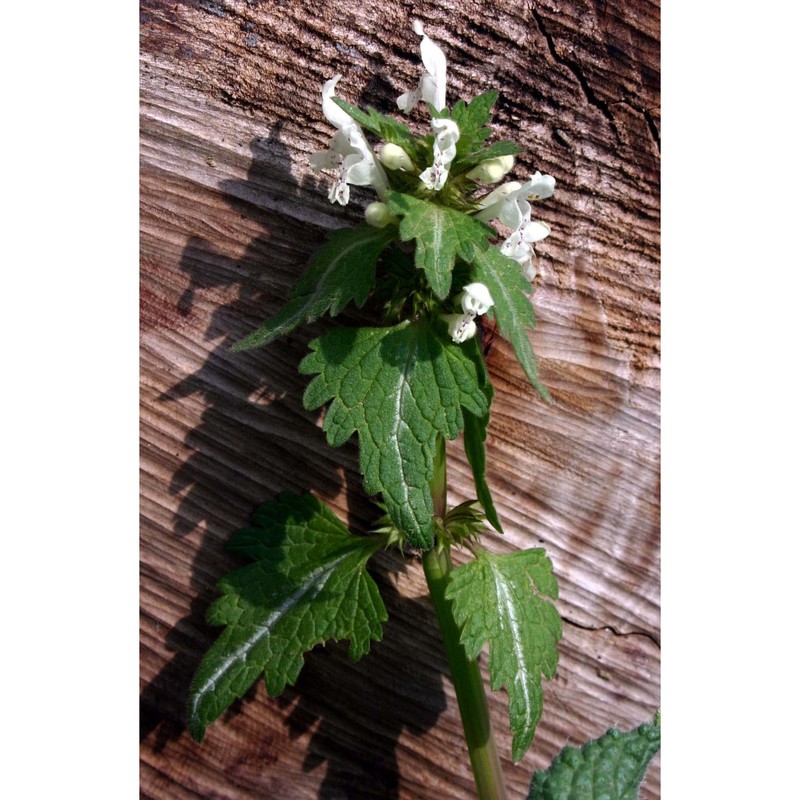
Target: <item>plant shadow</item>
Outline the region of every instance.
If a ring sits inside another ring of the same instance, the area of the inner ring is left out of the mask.
[[[319,790],[319,800],[396,800],[399,796],[398,742],[404,730],[416,737],[431,729],[446,706],[442,675],[447,666],[444,658],[429,658],[428,650],[435,652],[438,634],[430,605],[423,599],[404,598],[396,591],[387,575],[373,573],[389,613],[389,621],[384,624],[382,640],[374,644],[356,669],[348,659],[346,643],[330,644],[309,656],[295,688],[287,690],[278,702],[291,709],[287,722],[292,739],[314,730],[302,768],[309,773],[327,762],[327,769]],[[411,649],[425,647],[425,658],[412,658]]]
[[[330,320],[297,329],[267,349],[233,354],[229,348],[279,309],[290,287],[324,237],[322,229],[264,207],[260,199],[272,191],[300,203],[304,190],[286,172],[290,154],[276,125],[268,138],[251,141],[252,161],[245,181],[223,181],[219,188],[234,211],[263,229],[235,259],[198,235],[190,237],[181,253],[180,269],[190,280],[176,307],[180,317],[201,314],[206,295],[228,299],[214,304],[203,338],[215,344],[200,367],[162,393],[156,401],[164,414],[178,414],[182,403],[201,403],[201,421],[184,435],[183,442],[192,453],[172,475],[168,491],[180,499],[172,521],[172,537],[202,536],[191,566],[189,611],[163,636],[163,644],[172,655],[140,693],[140,746],[163,754],[169,743],[189,735],[185,725],[186,705],[192,677],[219,631],[205,623],[205,611],[217,595],[214,584],[228,571],[242,565],[225,547],[227,541],[257,506],[282,491],[311,492],[323,500],[344,496],[348,528],[364,534],[376,518],[375,506],[364,495],[355,439],[335,450],[328,447],[316,416],[304,410],[301,399],[307,380],[296,371],[310,340],[330,325]],[[417,733],[431,728],[446,704],[441,680],[446,661],[434,657],[424,669],[407,658],[407,645],[422,628],[434,639],[439,634],[429,605],[399,596],[387,575],[393,569],[381,555],[382,571],[376,575],[389,616],[382,641],[355,667],[347,658],[346,647],[335,645],[310,653],[297,685],[274,702],[287,713],[290,736],[298,736],[318,719],[303,768],[308,772],[327,762],[319,797],[396,797],[399,778],[395,748],[402,729]],[[157,570],[142,563],[142,582],[164,580]],[[253,690],[229,709],[228,718],[254,694]],[[143,641],[140,659],[154,658]]]

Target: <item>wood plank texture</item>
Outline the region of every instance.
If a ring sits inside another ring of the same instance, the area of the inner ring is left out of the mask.
[[[354,222],[370,193],[356,189],[346,210],[328,204],[326,183],[308,169],[308,155],[324,146],[331,132],[318,106],[321,82],[341,71],[341,96],[392,114],[396,96],[416,84],[420,58],[411,20],[420,19],[449,57],[449,101],[497,87],[496,136],[517,140],[524,149],[515,176],[537,168],[556,176],[557,192],[540,210],[554,231],[537,249],[542,259],[535,297],[539,326],[531,338],[555,402],[549,407],[534,395],[505,341],[495,337],[487,360],[496,395],[488,441],[488,479],[507,533],[487,543],[499,553],[542,544],[555,563],[565,632],[557,679],[546,685],[544,718],[531,750],[519,766],[511,764],[505,693],[491,694],[491,710],[512,798],[525,798],[533,769],[546,766],[560,748],[599,735],[613,724],[627,729],[651,717],[659,702],[659,6],[615,0],[401,2],[367,8],[356,2],[144,1],[141,7],[141,792],[142,798],[473,798],[474,793],[455,700],[419,560],[404,565],[382,553],[373,570],[390,614],[383,641],[355,666],[339,644],[310,653],[297,686],[272,699],[260,684],[196,744],[182,726],[189,680],[215,633],[203,620],[217,580],[236,563],[223,546],[256,505],[282,491],[310,491],[329,502],[351,528],[363,531],[374,521],[374,508],[362,492],[354,441],[335,451],[327,447],[318,414],[304,411],[297,364],[328,321],[304,328],[255,353],[231,354],[227,348],[278,309],[327,230]],[[455,504],[472,495],[471,475],[459,444],[450,447],[450,498]],[[659,797],[659,757],[655,757],[640,797]]]

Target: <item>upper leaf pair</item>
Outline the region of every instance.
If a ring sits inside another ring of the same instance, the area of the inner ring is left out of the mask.
[[[465,412],[481,419],[488,417],[490,390],[474,340],[462,347],[449,340],[440,322],[422,320],[385,328],[335,329],[311,343],[312,351],[299,366],[302,373],[317,374],[306,390],[303,403],[311,410],[331,401],[323,426],[332,447],[345,443],[355,431],[359,436],[361,468],[367,493],[381,493],[392,521],[413,546],[427,550],[434,545],[433,506],[429,484],[434,472],[433,462],[437,436],[453,440],[465,426]]]

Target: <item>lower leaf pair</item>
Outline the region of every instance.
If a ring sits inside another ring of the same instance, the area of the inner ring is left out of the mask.
[[[201,663],[192,684],[188,714],[189,729],[195,738],[202,741],[205,728],[264,673],[269,694],[276,695],[298,678],[305,652],[328,640],[350,639],[349,656],[355,661],[368,652],[372,641],[379,641],[388,616],[377,587],[366,568],[369,558],[389,542],[389,535],[359,536],[351,534],[328,507],[310,495],[282,494],[256,511],[250,527],[237,531],[231,539],[230,549],[253,562],[223,577],[218,586],[223,595],[209,608],[209,622],[226,627]],[[453,571],[447,590],[468,656],[476,660],[484,645],[489,643],[489,669],[493,690],[506,686],[510,696],[510,722],[514,738],[513,758],[519,760],[530,744],[542,711],[541,678],[554,676],[561,629],[559,615],[545,598],[558,596],[550,561],[540,549],[495,556],[478,548],[475,560]]]

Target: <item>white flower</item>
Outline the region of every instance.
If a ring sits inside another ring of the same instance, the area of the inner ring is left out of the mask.
[[[475,216],[479,219],[486,222],[493,219],[498,219],[504,224],[512,228],[517,228],[524,219],[530,219],[531,208],[529,200],[545,199],[553,195],[555,180],[550,176],[537,172],[524,183],[512,181],[500,186],[480,201],[481,209]]]
[[[415,21],[413,25],[414,32],[422,38],[420,45],[421,56],[426,72],[420,79],[416,90],[405,93],[397,98],[397,104],[401,111],[408,113],[416,106],[420,99],[432,104],[438,112],[445,108],[446,82],[446,59],[443,52],[424,32],[423,26],[419,21]]]
[[[462,343],[472,338],[477,331],[477,327],[474,321],[475,314],[467,313],[463,315],[451,314],[442,315],[442,319],[448,324],[448,332],[452,339],[456,343]]]
[[[429,190],[438,191],[443,187],[449,174],[449,166],[456,154],[456,144],[460,135],[458,125],[450,119],[433,118],[431,124],[436,134],[434,139],[433,152],[434,158],[433,165],[420,174],[420,179]]]
[[[505,225],[516,230],[503,242],[500,248],[501,252],[519,263],[526,277],[531,280],[536,276],[533,244],[549,235],[551,229],[545,222],[531,219],[532,208],[529,200],[545,199],[553,195],[555,180],[550,176],[537,172],[523,184],[513,181],[503,185],[486,196],[481,203],[482,209],[474,216],[485,222],[497,218]]]
[[[479,180],[485,183],[490,184],[495,183],[505,176],[514,166],[515,160],[513,155],[506,155],[485,160],[466,173],[467,177],[473,180]]]
[[[337,128],[337,132],[331,139],[328,150],[313,154],[310,160],[310,164],[313,170],[337,168],[339,172],[338,176],[329,193],[330,201],[346,205],[349,200],[349,185],[363,186],[372,185],[382,199],[388,188],[386,176],[377,160],[360,127],[350,116],[333,101],[334,90],[342,75],[338,75],[324,84],[322,92],[322,109],[327,120]]]
[[[456,299],[460,303],[465,314],[470,313],[474,315],[480,315],[485,314],[494,303],[488,288],[482,283],[476,282],[464,286],[462,292]]]
[[[528,219],[523,221],[514,233],[506,239],[500,247],[501,253],[517,261],[520,265],[525,276],[529,280],[533,280],[536,275],[535,255],[532,243],[540,241],[550,234],[550,226],[541,221],[532,221]]]

